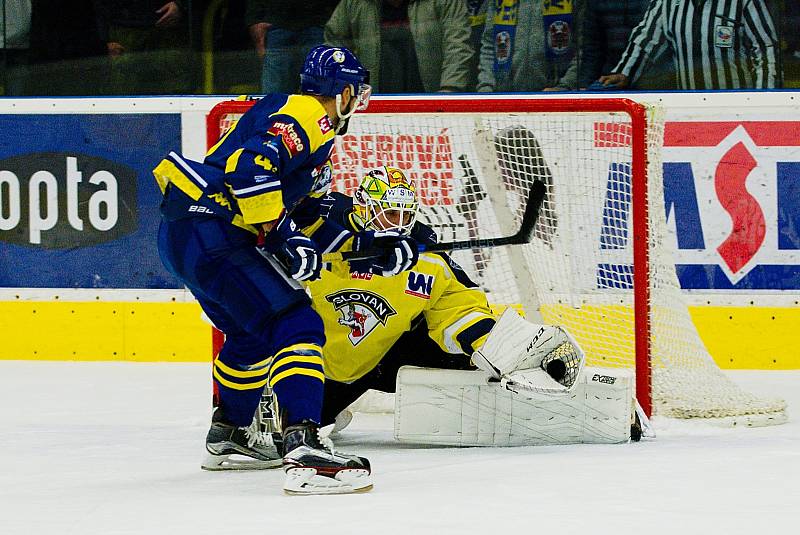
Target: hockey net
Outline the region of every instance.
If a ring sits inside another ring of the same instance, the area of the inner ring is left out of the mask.
[[[438,98],[373,99],[368,110],[353,117],[346,135],[337,137],[333,160],[335,190],[351,193],[368,170],[381,164],[399,167],[416,183],[421,203],[421,219],[435,229],[441,241],[505,236],[516,232],[531,183],[541,179],[548,187],[531,243],[527,245],[453,252],[453,257],[486,292],[492,305],[520,307],[532,320],[565,326],[584,348],[589,366],[636,367],[638,399],[648,413],[677,418],[717,418],[734,425],[762,425],[784,421],[784,400],[759,398],[738,387],[718,367],[698,336],[680,289],[673,262],[674,238],[668,234],[663,207],[662,167],[660,157],[664,123],[663,111],[624,99]],[[239,101],[218,104],[208,116],[208,142],[213,143],[252,103]]]

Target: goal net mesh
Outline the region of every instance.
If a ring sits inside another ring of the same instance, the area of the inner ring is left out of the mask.
[[[440,241],[498,237],[512,234],[518,229],[532,181],[544,181],[546,192],[532,240],[528,245],[455,251],[452,256],[486,292],[490,302],[499,309],[514,305],[534,320],[565,326],[585,350],[588,365],[631,368],[635,364],[632,199],[632,189],[638,181],[647,181],[649,222],[650,352],[653,412],[657,415],[682,418],[780,418],[785,408],[784,400],[759,398],[741,389],[720,370],[698,336],[679,286],[674,265],[675,238],[668,231],[665,217],[661,154],[664,122],[661,109],[648,109],[647,148],[647,176],[635,177],[632,172],[632,129],[630,115],[621,112],[517,113],[395,113],[382,107],[380,113],[357,114],[350,122],[348,133],[337,137],[333,158],[334,189],[350,194],[368,170],[384,164],[400,168],[416,183],[421,207],[420,219],[436,230]],[[236,115],[223,115],[219,128],[224,129]]]

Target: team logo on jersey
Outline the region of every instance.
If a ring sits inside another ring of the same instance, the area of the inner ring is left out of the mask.
[[[277,137],[280,136],[282,142],[291,158],[304,150],[304,144],[296,130],[294,124],[277,121],[267,130],[267,133]]]
[[[386,300],[379,295],[369,291],[353,289],[345,289],[325,296],[326,300],[332,304],[334,309],[342,313],[342,317],[338,319],[339,324],[349,328],[351,333],[347,336],[351,343],[355,346],[370,334],[378,324],[385,325],[389,317],[397,313]]]
[[[430,299],[434,280],[435,279],[434,275],[427,275],[413,271],[409,271],[405,293],[417,297],[425,299]]]
[[[332,125],[329,118],[326,116],[324,116],[318,120],[318,125],[322,134],[326,134],[332,130]]]

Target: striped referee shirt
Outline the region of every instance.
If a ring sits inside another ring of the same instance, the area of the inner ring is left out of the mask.
[[[632,32],[626,48],[613,72],[626,75],[632,84],[642,74],[650,58],[654,58],[666,50],[671,50],[680,87],[686,89],[775,88],[778,80],[776,31],[764,0],[652,0],[643,20]]]

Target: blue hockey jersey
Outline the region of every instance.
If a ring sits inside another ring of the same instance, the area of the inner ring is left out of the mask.
[[[153,171],[163,192],[170,183],[188,197],[185,208],[179,201],[174,208],[189,215],[204,213],[222,216],[235,225],[257,233],[259,224],[278,219],[284,209],[290,213],[306,197],[322,197],[330,188],[332,175],[329,161],[335,133],[330,119],[321,104],[312,96],[273,94],[262,98],[236,122],[208,152],[203,163],[190,161],[172,152]]]

